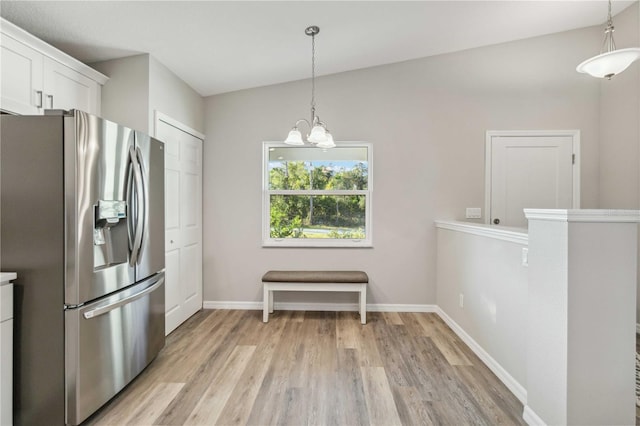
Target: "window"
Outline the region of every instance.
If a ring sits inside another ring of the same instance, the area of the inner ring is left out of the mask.
[[[264,142],[263,150],[263,246],[334,247],[366,247],[371,245],[372,146],[367,143],[341,144],[331,150],[305,146],[294,147],[278,143]]]

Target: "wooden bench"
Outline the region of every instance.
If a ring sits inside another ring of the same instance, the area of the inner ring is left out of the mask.
[[[274,291],[290,291],[355,292],[359,292],[359,311],[362,324],[366,324],[366,296],[368,277],[366,273],[361,271],[268,271],[262,276],[263,290],[263,322],[268,322],[269,313],[274,313],[273,294]]]

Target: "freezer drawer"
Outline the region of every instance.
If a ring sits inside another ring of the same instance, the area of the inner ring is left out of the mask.
[[[66,424],[78,425],[122,389],[150,363],[164,345],[164,274],[163,272],[114,295],[82,307],[65,311],[65,342],[66,348],[65,371],[66,401]]]

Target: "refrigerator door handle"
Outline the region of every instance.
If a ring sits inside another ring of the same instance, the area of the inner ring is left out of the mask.
[[[107,313],[122,306],[130,303],[154,291],[164,283],[164,277],[160,277],[156,283],[140,292],[132,295],[125,298],[104,306],[99,307],[83,313],[84,319],[89,319],[94,318]]]
[[[135,228],[135,224],[133,219],[135,210],[132,202],[133,184],[133,164],[132,159],[130,154],[129,156],[129,161],[127,169],[126,194],[125,194],[127,205],[127,215],[128,219],[127,224],[128,242],[129,252],[133,254],[133,245]]]
[[[130,147],[129,154],[132,166],[135,186],[136,203],[135,210],[135,226],[133,242],[131,252],[130,265],[132,266],[139,262],[139,255],[142,242],[142,234],[143,230],[140,211],[144,208],[144,199],[142,175],[135,151],[134,151],[133,147]]]
[[[138,225],[141,230],[141,240],[138,247],[137,260],[140,264],[144,248],[143,241],[148,237],[147,226],[147,215],[149,214],[148,207],[148,184],[145,178],[146,175],[144,159],[141,151],[139,147],[136,147],[136,153],[137,161],[140,173],[140,190],[142,202],[141,207],[138,208]]]

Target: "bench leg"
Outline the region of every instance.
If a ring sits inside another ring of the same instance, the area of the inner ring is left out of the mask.
[[[366,324],[366,285],[363,285],[359,293],[360,314],[361,320],[361,324]]]
[[[268,285],[264,284],[263,287],[263,322],[266,323],[268,322],[269,312],[269,301],[272,292],[268,290]]]
[[[274,311],[274,301],[273,296],[274,298],[274,293],[271,289],[271,291],[269,291],[269,313],[273,313]]]

